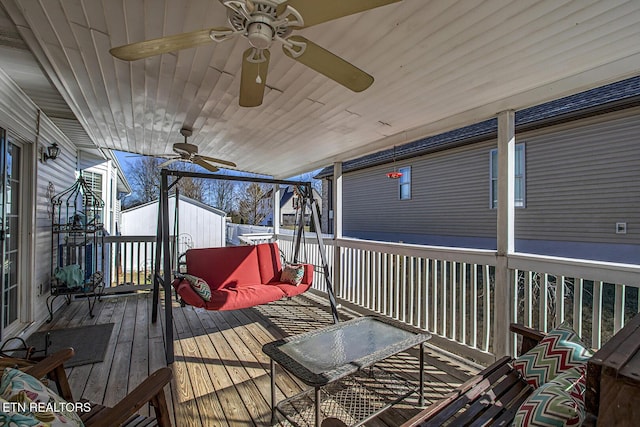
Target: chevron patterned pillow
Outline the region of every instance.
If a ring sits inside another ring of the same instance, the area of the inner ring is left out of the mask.
[[[206,281],[198,277],[188,274],[182,275],[189,283],[195,292],[205,301],[210,301],[212,296],[210,287]]]
[[[580,426],[585,419],[584,400],[584,393],[586,386],[585,365],[571,369],[560,375],[553,380],[539,387],[519,408],[514,419],[513,426]]]
[[[514,361],[513,366],[527,382],[535,389],[557,377],[561,373],[574,367],[584,365],[592,355],[585,347],[576,333],[570,326],[563,324],[547,334],[538,345]]]

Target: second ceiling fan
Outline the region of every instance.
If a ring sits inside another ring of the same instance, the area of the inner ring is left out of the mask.
[[[175,154],[167,154],[153,155],[153,157],[162,157],[168,160],[158,165],[159,168],[164,168],[177,161],[189,162],[198,165],[211,172],[216,172],[220,169],[210,163],[212,162],[231,167],[236,167],[235,163],[228,161],[198,154],[198,148],[195,144],[188,143],[187,139],[192,135],[192,130],[187,128],[183,128],[179,131],[184,138],[184,143],[177,143],[173,144],[173,150]]]
[[[119,59],[131,61],[206,44],[212,41],[223,42],[237,35],[247,38],[251,47],[243,52],[239,105],[245,107],[254,107],[262,104],[270,57],[269,49],[274,41],[281,42],[284,54],[352,90],[358,92],[365,90],[373,83],[373,77],[346,61],[302,36],[291,34],[294,29],[300,29],[396,2],[400,0],[293,0],[277,1],[273,0],[219,0],[227,9],[228,20],[230,27],[216,27],[129,44],[111,49],[110,53]]]

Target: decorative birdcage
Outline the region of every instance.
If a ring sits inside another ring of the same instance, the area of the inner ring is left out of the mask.
[[[102,230],[103,226],[102,215],[104,207],[104,203],[100,197],[92,190],[85,180],[81,174],[77,181],[70,187],[52,198],[53,212],[53,232],[94,233]]]
[[[52,197],[51,201],[53,209],[52,219],[51,284],[51,294],[47,300],[50,322],[53,317],[54,302],[58,296],[65,296],[68,304],[74,294],[81,294],[87,297],[90,315],[93,316],[92,310],[104,287],[104,241],[103,216],[104,202],[91,188],[81,175],[71,187]]]

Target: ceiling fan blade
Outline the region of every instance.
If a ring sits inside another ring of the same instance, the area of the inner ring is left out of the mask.
[[[296,35],[289,37],[286,41],[290,42],[290,46],[283,44],[283,50],[286,55],[348,88],[355,92],[360,92],[368,88],[374,81],[373,77],[355,66],[316,44],[301,36]]]
[[[174,157],[176,157],[176,155],[172,153],[165,153],[161,154],[156,154],[140,155],[137,156],[141,156],[146,157],[161,158],[170,159]]]
[[[200,158],[195,158],[192,162],[210,171],[215,173],[216,172],[220,169],[208,163]]]
[[[267,49],[261,50],[253,48],[249,48],[243,54],[243,59],[241,77],[240,96],[239,105],[243,107],[255,107],[261,105],[263,100],[264,92],[270,57],[270,53]]]
[[[208,161],[232,167],[236,167],[237,166],[235,163],[228,161],[211,157],[202,155],[198,155],[198,158]]]
[[[213,41],[210,35],[212,32],[216,33],[233,32],[233,30],[226,28],[211,28],[207,29],[148,40],[129,44],[113,48],[109,51],[114,57],[128,61],[132,61],[170,52],[198,46],[207,44]]]
[[[173,158],[166,160],[166,161],[159,164],[158,167],[159,168],[161,169],[164,168],[177,161],[181,159],[178,157],[175,158]]]
[[[304,28],[342,17],[401,1],[402,0],[325,0],[321,1],[315,0],[288,0],[279,5],[277,10],[279,18],[286,10],[286,6],[289,5],[298,11],[303,18],[304,22]]]

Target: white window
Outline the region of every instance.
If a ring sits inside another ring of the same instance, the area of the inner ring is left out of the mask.
[[[515,147],[515,175],[514,179],[515,193],[515,207],[525,207],[525,151],[524,144],[517,144]],[[490,151],[490,198],[491,208],[493,209],[497,208],[498,165],[498,152],[496,148]]]
[[[82,176],[87,185],[94,195],[96,197],[101,201],[104,202],[103,195],[103,189],[102,185],[103,181],[103,176],[99,173],[82,171]],[[99,222],[103,221],[103,216],[102,207],[99,208],[91,209],[91,211],[85,213],[89,222],[95,219]]]
[[[411,199],[411,166],[406,167],[398,168],[398,172],[403,173],[399,179],[399,200],[406,200]]]
[[[82,171],[82,175],[88,186],[95,195],[102,200],[104,200],[102,196],[102,174],[91,172]]]

